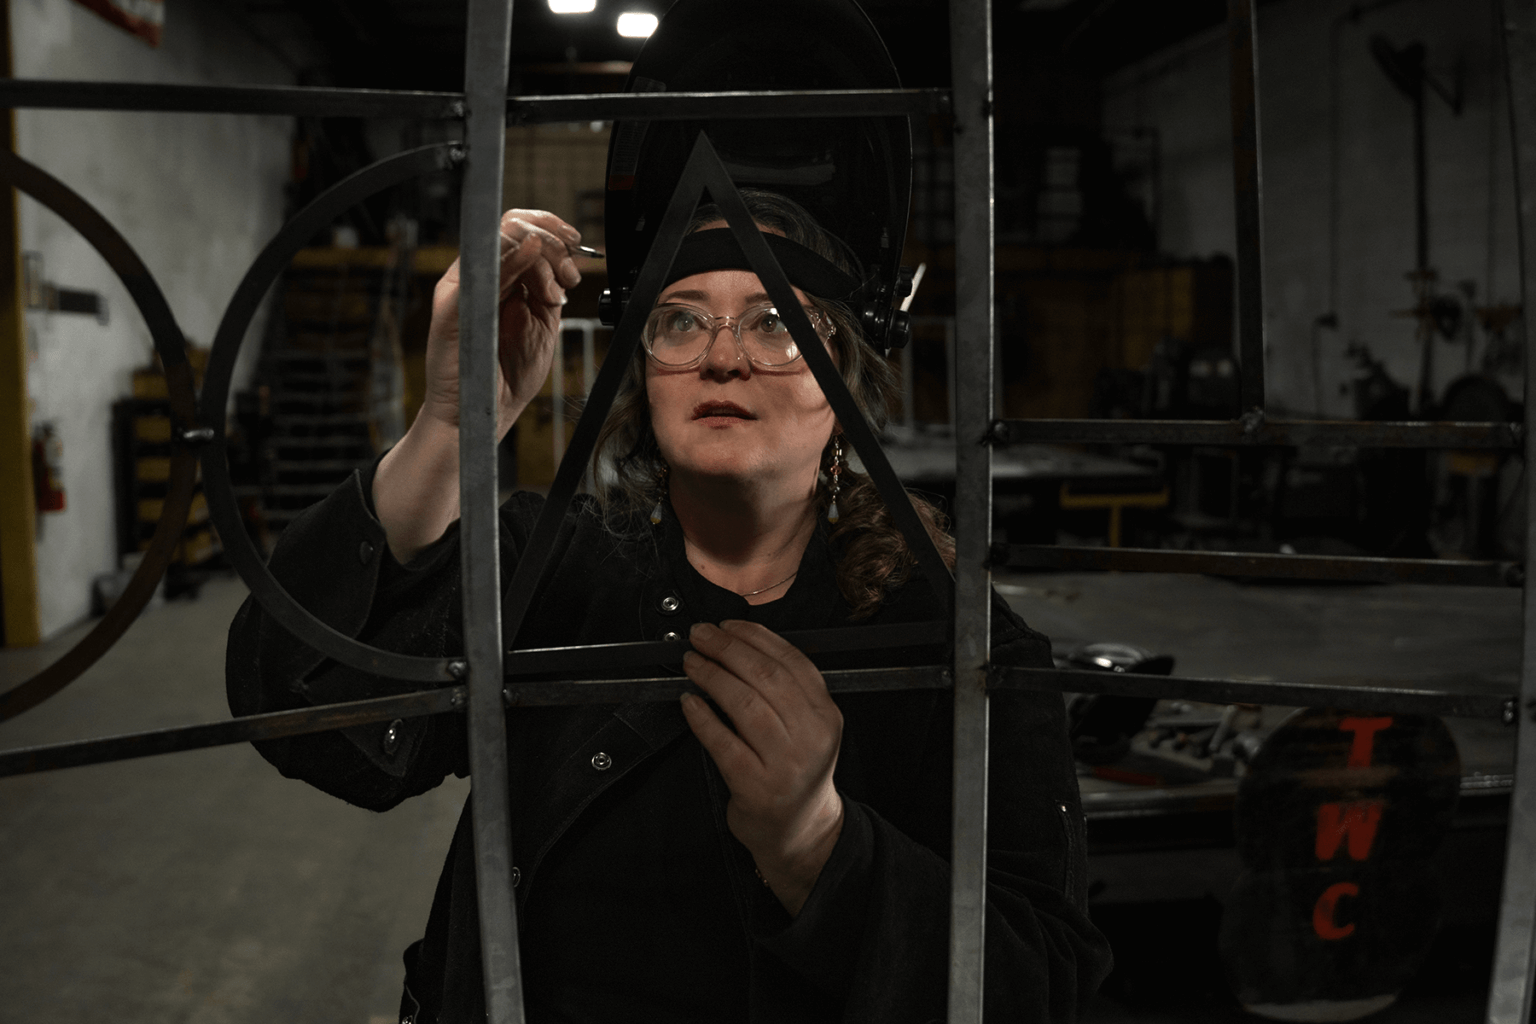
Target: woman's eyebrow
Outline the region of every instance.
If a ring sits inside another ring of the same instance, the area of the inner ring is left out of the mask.
[[[710,293],[697,290],[686,290],[669,293],[659,301],[668,302],[682,299],[701,302],[708,301],[711,297]],[[744,300],[747,305],[752,305],[763,302],[772,302],[770,296],[765,292],[759,292],[748,295]]]

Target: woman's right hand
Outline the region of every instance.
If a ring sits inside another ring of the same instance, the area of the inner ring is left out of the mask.
[[[395,558],[403,563],[440,537],[459,516],[458,444],[459,406],[459,261],[455,261],[435,287],[426,356],[425,395],[422,407],[405,436],[380,462],[372,487],[375,509]],[[503,437],[543,385],[556,350],[565,291],[581,280],[569,251],[580,241],[580,232],[548,212],[513,209],[502,215],[498,352],[498,437]]]
[[[566,290],[581,280],[569,249],[580,242],[580,232],[553,214],[544,211],[513,209],[503,214],[500,222],[501,256],[499,298],[499,357],[498,436],[504,436],[547,378],[558,337],[558,326]],[[459,408],[458,385],[460,263],[456,259],[435,287],[426,356],[426,389],[421,413],[457,429]]]

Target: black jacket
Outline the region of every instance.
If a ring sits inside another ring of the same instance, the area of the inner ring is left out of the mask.
[[[846,805],[839,842],[801,914],[791,921],[755,880],[750,857],[725,827],[726,787],[706,755],[700,758],[749,951],[748,1007],[751,1021],[928,1022],[945,1016],[948,966],[951,704],[946,691],[839,695],[845,726],[835,779]],[[1109,968],[1108,947],[1086,917],[1083,822],[1060,696],[1007,690],[992,696],[986,981],[988,1021],[1070,1021]],[[779,632],[844,624],[850,611],[833,584],[834,553],[818,533],[786,597],[756,608],[698,576],[683,556],[681,534],[672,519],[630,541],[606,531],[590,501],[568,514],[516,647],[540,647],[656,639],[696,622],[749,617]],[[300,602],[339,631],[393,651],[438,656],[461,651],[459,557],[455,530],[405,568],[393,562],[368,498],[372,474],[364,471],[289,527],[271,560],[271,569]],[[677,741],[697,747],[675,703],[520,709],[508,713],[514,856],[520,912],[561,849],[559,841],[602,793]],[[407,721],[385,742],[385,724],[265,742],[257,749],[281,771],[358,805],[382,811],[467,769],[463,719],[455,714]],[[249,600],[231,625],[226,677],[232,711],[248,714],[408,691],[415,685],[376,677],[331,662],[297,642]],[[469,811],[467,805],[439,883],[425,937],[407,956],[413,993],[444,1022],[481,1021],[484,1013]],[[999,663],[1050,665],[1048,643],[994,597],[993,656]],[[519,493],[500,515],[505,584],[543,499]],[[917,577],[890,595],[870,623],[921,621],[937,616],[931,590]],[[909,663],[922,652],[891,651],[883,663]],[[593,770],[599,750],[612,760],[608,770]],[[872,663],[868,654],[825,668]]]

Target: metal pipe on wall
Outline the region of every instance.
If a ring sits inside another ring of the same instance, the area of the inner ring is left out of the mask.
[[[1255,0],[1229,0],[1228,19],[1234,185],[1236,221],[1236,261],[1242,411],[1263,410],[1265,405],[1264,324],[1262,229],[1262,177],[1260,157],[1257,50]]]

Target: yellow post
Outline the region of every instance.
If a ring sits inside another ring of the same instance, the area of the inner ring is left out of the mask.
[[[1075,494],[1068,483],[1062,482],[1059,495],[1059,508],[1072,510],[1103,509],[1109,510],[1108,545],[1113,548],[1120,548],[1122,516],[1125,507],[1153,508],[1167,507],[1170,492],[1166,487],[1157,492],[1091,494]]]
[[[27,353],[16,191],[6,187],[0,201],[0,604],[3,608],[3,642],[7,647],[30,646],[40,642],[36,552],[36,516],[32,472],[26,375]],[[0,52],[4,62],[4,77],[12,76],[9,1],[0,0],[0,31],[4,37]],[[15,112],[5,109],[3,130],[10,146],[15,149]]]

